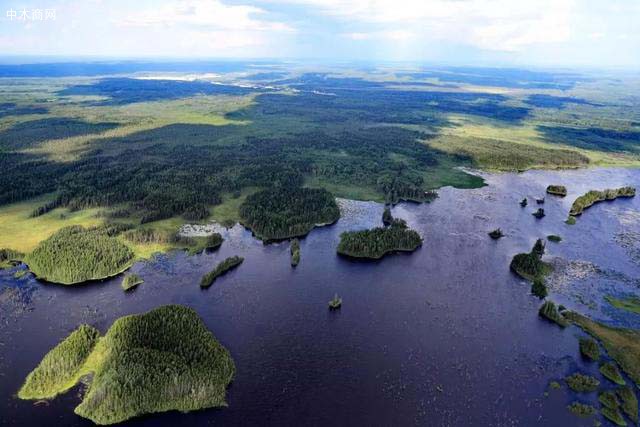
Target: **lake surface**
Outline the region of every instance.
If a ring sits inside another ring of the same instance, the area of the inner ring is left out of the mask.
[[[264,245],[239,226],[224,232],[225,241],[219,251],[189,257],[184,252],[173,252],[133,266],[146,282],[133,292],[123,293],[120,278],[73,288],[38,283],[30,275],[14,280],[15,269],[0,272],[0,422],[4,425],[92,425],[72,412],[80,400],[76,389],[42,406],[13,397],[28,373],[40,362],[41,357],[81,323],[90,323],[105,332],[116,318],[171,303],[188,305],[196,310],[219,341],[230,350],[238,371],[226,397],[230,407],[184,414],[174,412],[135,419],[127,424],[138,426],[211,425],[329,425],[534,426],[593,425],[593,419],[579,420],[565,408],[572,401],[596,402],[596,393],[577,397],[564,388],[544,395],[550,380],[559,379],[579,369],[597,374],[597,365],[581,360],[577,339],[583,333],[573,326],[564,330],[537,317],[540,300],[530,295],[530,285],[508,271],[513,254],[530,250],[537,238],[558,233],[563,242],[547,244],[547,257],[557,268],[550,280],[551,299],[610,324],[640,328],[640,316],[615,309],[604,302],[603,295],[638,296],[640,285],[640,197],[599,204],[586,211],[573,227],[564,223],[572,201],[587,190],[630,185],[640,187],[640,169],[594,169],[573,171],[532,171],[520,174],[482,174],[489,186],[473,190],[440,189],[440,197],[430,204],[402,204],[393,208],[394,216],[403,218],[425,238],[422,248],[411,254],[396,254],[377,262],[356,262],[339,257],[335,252],[341,231],[381,226],[382,204],[341,200],[342,218],[334,225],[316,229],[301,241],[301,264],[294,270],[289,264],[289,243]],[[204,290],[199,289],[200,277],[222,259],[241,254],[246,262]],[[531,215],[548,184],[566,184],[570,194],[565,198],[547,196],[544,206],[547,216],[539,221]],[[326,304],[337,292],[344,300],[341,311],[330,312]],[[507,236],[494,242],[487,232],[500,226]],[[529,196],[529,207],[521,208],[518,201]]]

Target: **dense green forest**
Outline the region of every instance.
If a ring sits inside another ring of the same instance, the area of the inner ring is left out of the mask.
[[[99,331],[88,325],[82,325],[49,352],[45,356],[37,367],[28,376],[24,384],[18,392],[18,397],[22,399],[48,399],[66,391],[75,385],[81,377],[84,365],[97,344],[100,335]]]
[[[395,219],[389,227],[380,227],[367,230],[341,233],[340,241],[337,251],[339,254],[357,258],[365,258],[378,259],[389,253],[397,251],[415,251],[422,243],[422,239],[416,231],[409,229],[404,221]]]
[[[204,275],[201,280],[200,284],[201,288],[206,288],[210,287],[217,278],[222,275],[233,269],[237,268],[244,260],[244,258],[239,256],[233,256],[225,259],[216,265],[215,269]]]
[[[258,238],[266,241],[284,239],[307,235],[317,224],[331,224],[339,219],[340,213],[334,197],[331,193],[323,189],[275,187],[250,195],[240,207],[240,215],[243,225],[249,227]]]
[[[527,280],[533,281],[536,279],[543,279],[545,275],[550,272],[551,266],[543,261],[542,260],[545,250],[545,244],[542,239],[538,239],[532,249],[529,253],[521,253],[514,256],[510,265],[511,270]]]
[[[29,376],[18,396],[24,399],[39,399],[52,397],[76,384],[82,375],[93,374],[89,386],[80,405],[74,410],[77,414],[101,425],[118,423],[143,414],[176,410],[184,412],[226,405],[225,398],[227,386],[234,377],[235,366],[227,350],[218,343],[195,312],[187,307],[173,305],[157,308],[145,314],[126,316],[115,321],[104,337],[98,339],[99,333],[85,324],[50,352]]]
[[[26,256],[24,261],[38,278],[51,282],[70,285],[92,280],[102,279],[120,273],[131,265],[135,254],[129,248],[111,235],[108,227],[86,229],[80,226],[72,226],[62,229],[44,241],[31,253]]]

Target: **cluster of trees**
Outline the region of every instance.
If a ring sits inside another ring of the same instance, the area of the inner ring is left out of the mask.
[[[132,273],[124,276],[123,281],[122,279],[121,287],[126,291],[136,287],[144,282],[145,281],[136,274]]]
[[[291,261],[291,265],[294,267],[298,265],[300,261],[300,243],[298,239],[294,238],[291,242],[290,247]]]
[[[565,381],[569,387],[573,390],[577,392],[591,392],[596,390],[599,386],[600,382],[594,377],[577,372],[565,378]]]
[[[174,231],[164,229],[144,228],[135,228],[127,231],[123,233],[123,238],[131,243],[140,244],[165,244],[181,248],[187,249],[190,254],[194,254],[199,253],[205,250],[212,250],[218,248],[224,241],[220,233],[213,233],[207,236],[203,236],[191,237],[183,236]]]
[[[21,260],[25,255],[15,250],[4,248],[0,248],[0,269],[11,265],[12,262]]]
[[[565,186],[559,185],[550,185],[546,188],[546,192],[549,194],[556,195],[563,197],[567,195],[567,190]]]
[[[341,234],[339,244],[337,250],[339,254],[352,257],[378,259],[389,253],[396,251],[415,251],[422,243],[422,239],[417,232],[408,228],[403,220],[398,219],[394,219],[389,227],[380,227],[367,230],[351,232],[345,232]]]
[[[34,379],[42,377],[51,378],[54,394],[64,391],[73,386],[80,378],[78,371],[83,375],[93,373],[91,382],[81,404],[75,409],[75,413],[100,425],[119,423],[142,414],[175,410],[184,412],[212,407],[225,406],[226,388],[235,375],[235,366],[227,350],[217,342],[194,311],[186,307],[173,305],[161,307],[144,314],[128,316],[118,319],[100,340],[93,351],[101,356],[91,358],[92,363],[84,364],[93,346],[76,344],[74,334],[80,333],[97,341],[98,332],[82,327],[50,353],[29,377],[23,389],[29,391],[33,389]],[[19,397],[27,399],[50,398],[51,394],[24,393]],[[77,360],[74,370],[66,368],[67,360]]]
[[[547,299],[539,309],[539,315],[544,318],[555,323],[561,327],[564,328],[569,325],[568,321],[559,310],[555,303]]]
[[[218,277],[235,268],[239,266],[244,260],[244,258],[239,256],[233,256],[225,259],[216,266],[215,269],[204,275],[201,280],[200,287],[203,288],[209,288]]]
[[[101,206],[126,205],[131,214],[141,217],[143,223],[180,215],[189,220],[200,220],[209,216],[209,207],[220,203],[222,193],[235,193],[247,187],[294,187],[303,185],[305,177],[312,175],[329,182],[378,189],[391,203],[403,199],[420,200],[424,197],[422,172],[438,163],[438,158],[444,155],[418,141],[429,137],[425,133],[389,126],[372,128],[365,123],[354,123],[354,110],[361,110],[365,115],[384,113],[395,123],[414,108],[425,109],[422,101],[410,101],[416,95],[405,92],[394,106],[381,99],[372,100],[377,107],[372,109],[366,97],[351,95],[347,97],[348,108],[333,111],[333,105],[324,105],[323,97],[260,95],[256,104],[228,117],[250,118],[254,124],[249,133],[234,125],[220,126],[175,124],[120,137],[108,138],[92,142],[91,149],[72,162],[53,162],[41,155],[9,150],[0,157],[0,205],[56,191],[57,198],[36,210],[33,215],[41,215],[56,207],[64,206],[73,210]],[[25,123],[35,144],[45,139],[63,138],[72,135],[88,135],[113,128],[113,123],[87,123],[68,118],[56,118]],[[127,96],[135,91],[144,98],[147,89],[164,96],[162,85],[140,81],[108,80],[95,85],[76,87],[73,91],[95,91],[112,96]],[[327,118],[332,126],[309,126],[307,132],[280,134],[270,131],[275,120],[288,120],[291,115],[301,116],[317,125],[326,123],[321,113],[332,111],[339,116]],[[18,141],[18,137],[5,131],[0,137]],[[239,141],[233,144],[216,142],[234,138]],[[460,99],[455,102],[474,101],[475,97]],[[386,122],[377,117],[375,123]],[[179,85],[178,91],[188,86]]]
[[[50,399],[70,388],[78,382],[83,373],[84,364],[98,342],[100,335],[99,331],[88,325],[82,325],[70,334],[67,338],[46,354],[38,366],[28,375],[24,384],[18,392],[18,397],[22,399]]]
[[[616,189],[607,189],[603,191],[592,190],[577,198],[572,205],[569,214],[573,216],[581,215],[584,210],[597,203],[608,200],[614,200],[617,198],[623,198],[634,197],[636,192],[635,188],[627,186]]]
[[[239,209],[240,216],[244,225],[252,229],[256,236],[264,240],[276,240],[307,235],[317,224],[329,224],[338,220],[340,215],[339,209],[332,194],[326,190],[322,189],[281,187],[276,187],[260,191],[249,196],[242,204]]]
[[[117,274],[130,266],[134,257],[134,252],[112,235],[118,232],[118,227],[112,228],[108,227],[86,228],[79,226],[70,226],[60,230],[39,244],[34,251],[25,257],[24,261],[32,272],[39,278],[52,282],[68,285],[105,278]]]
[[[537,278],[542,279],[545,275],[549,273],[551,267],[546,263],[542,261],[542,257],[545,251],[545,244],[542,239],[538,239],[529,253],[521,253],[514,256],[510,265],[511,270],[526,279],[533,281]]]

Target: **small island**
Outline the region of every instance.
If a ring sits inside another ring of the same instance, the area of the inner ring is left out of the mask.
[[[620,373],[615,362],[608,362],[603,364],[599,367],[599,371],[603,374],[602,375],[614,383],[618,385],[626,385],[626,382]]]
[[[569,387],[571,389],[576,392],[583,393],[591,392],[595,391],[598,387],[600,383],[597,379],[591,376],[577,372],[565,378],[565,381]]]
[[[357,258],[379,259],[387,254],[395,252],[412,252],[422,245],[422,239],[416,231],[409,229],[404,221],[399,219],[394,219],[390,227],[380,227],[367,230],[348,232],[341,233],[340,242],[337,249],[338,254],[350,257]]]
[[[126,274],[123,279],[121,286],[123,290],[127,291],[136,287],[140,284],[144,283],[144,280],[137,275],[132,273],[130,274]]]
[[[342,298],[339,297],[336,292],[333,299],[329,301],[328,305],[330,310],[336,310],[341,308],[342,302]]]
[[[501,229],[499,228],[496,229],[488,233],[491,238],[495,240],[502,238],[504,235]]]
[[[564,197],[567,195],[567,190],[565,186],[559,185],[549,185],[546,189],[546,193],[549,194]]]
[[[543,261],[542,258],[545,252],[545,244],[542,239],[538,239],[529,253],[521,253],[514,256],[511,262],[510,267],[511,270],[520,276],[528,280],[533,281],[537,278],[543,279],[551,270],[551,266]]]
[[[81,326],[46,355],[41,362],[29,375],[18,393],[19,398],[29,400],[50,399],[71,389],[83,378],[91,378],[81,403],[75,409],[75,413],[100,425],[116,424],[140,415],[174,410],[183,412],[225,406],[226,388],[235,375],[235,365],[228,351],[213,337],[195,311],[183,306],[171,305],[155,309],[145,314],[125,316],[115,321],[106,334],[101,338],[99,331],[88,325]]]
[[[535,218],[540,219],[546,216],[545,212],[543,208],[539,208],[538,210],[531,214],[535,217]]]
[[[233,269],[237,268],[244,260],[244,258],[239,256],[233,256],[228,258],[227,258],[218,264],[215,269],[208,273],[203,276],[200,284],[201,288],[206,288],[210,287],[217,278],[222,275]]]
[[[290,246],[291,266],[295,267],[299,264],[300,260],[300,244],[298,239],[294,238],[291,242]]]
[[[592,190],[576,199],[572,205],[569,214],[571,216],[576,216],[580,215],[588,208],[597,203],[614,200],[618,198],[627,198],[634,197],[636,192],[636,188],[627,186],[616,189],[607,189],[603,191]]]
[[[251,229],[256,237],[266,242],[306,236],[315,226],[331,224],[337,221],[341,215],[333,195],[325,189],[305,188],[273,188],[260,191],[249,196],[242,204],[239,209],[242,224]]]
[[[133,251],[119,240],[115,238],[107,227],[84,228],[80,226],[70,226],[60,230],[39,244],[33,252],[25,256],[24,261],[37,278],[46,281],[66,285],[72,285],[94,280],[98,280],[114,276],[126,270],[132,265],[134,257]]]
[[[524,208],[525,207],[528,205],[528,201],[527,198],[523,198],[520,202],[520,206]]]

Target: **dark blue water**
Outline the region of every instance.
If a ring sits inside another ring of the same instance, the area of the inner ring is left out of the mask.
[[[549,382],[579,369],[597,374],[597,366],[580,359],[577,338],[583,333],[574,327],[563,329],[537,318],[540,301],[530,295],[530,285],[515,277],[507,268],[513,254],[530,250],[536,238],[556,233],[563,237],[561,244],[547,243],[547,259],[557,266],[551,281],[551,299],[611,324],[640,327],[640,317],[608,307],[602,295],[637,295],[640,281],[640,196],[591,207],[573,227],[564,224],[572,200],[586,190],[640,184],[640,170],[600,169],[562,172],[533,171],[521,174],[485,175],[488,186],[477,190],[442,189],[439,198],[431,204],[400,204],[392,210],[424,236],[424,246],[414,253],[393,255],[378,262],[353,262],[334,254],[341,231],[379,226],[383,207],[376,203],[342,202],[343,216],[335,225],[317,229],[301,242],[302,260],[297,269],[290,268],[288,243],[264,245],[238,226],[228,232],[219,251],[190,257],[178,251],[133,266],[146,281],[131,293],[122,292],[119,279],[73,288],[38,283],[29,276],[14,280],[13,270],[0,272],[0,414],[2,425],[90,425],[72,412],[80,400],[75,390],[42,406],[13,397],[22,382],[46,352],[84,321],[106,331],[115,318],[171,303],[192,306],[234,358],[238,372],[227,394],[229,407],[186,414],[170,413],[130,420],[129,425],[330,425],[529,426],[593,425],[593,419],[578,419],[565,408],[571,401],[596,402],[596,394],[577,396],[563,389],[544,395]],[[245,256],[245,263],[204,291],[199,288],[200,277],[222,259],[235,254]],[[547,195],[544,220],[534,219],[535,201],[523,210],[518,203],[522,197],[542,197],[547,184],[566,184],[570,195],[562,199]],[[342,310],[330,313],[326,304],[336,292],[344,299]],[[487,232],[501,226],[507,237],[491,241]]]

